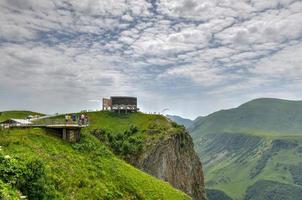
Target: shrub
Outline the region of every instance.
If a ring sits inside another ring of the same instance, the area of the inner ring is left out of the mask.
[[[19,200],[19,197],[17,193],[10,185],[3,183],[2,179],[1,181],[0,179],[0,199],[7,200]]]
[[[48,184],[46,180],[45,169],[42,161],[38,160],[34,160],[24,163],[20,159],[11,158],[10,156],[0,153],[0,178],[3,182],[8,184],[18,189],[19,190],[31,200],[40,199],[50,199],[53,197],[50,184]]]
[[[89,152],[94,151],[97,149],[97,145],[92,141],[89,140],[85,134],[83,134],[81,139],[80,142],[73,144],[72,147],[76,150],[83,153],[85,152]],[[96,133],[94,134],[100,134],[98,133],[100,132]]]
[[[171,124],[173,128],[176,128],[180,126],[176,123],[176,122],[172,121]]]
[[[104,129],[98,129],[91,131],[92,134],[105,144],[110,147],[115,154],[123,156],[137,155],[138,154],[142,151],[143,147],[143,138],[138,133],[138,129],[136,126],[132,125],[128,129],[121,133],[114,134]]]

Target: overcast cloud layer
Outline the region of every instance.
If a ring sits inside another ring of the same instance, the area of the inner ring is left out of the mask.
[[[274,97],[290,99],[302,99],[302,0],[296,0],[38,0],[0,0],[0,53],[1,57],[0,68],[0,110],[17,109],[29,109],[49,113],[73,111],[84,109],[101,109],[100,98],[114,95],[138,96],[141,109],[148,112],[159,112],[168,107],[170,113],[193,118],[199,115],[204,115],[223,108],[233,107],[253,98],[262,97]]]

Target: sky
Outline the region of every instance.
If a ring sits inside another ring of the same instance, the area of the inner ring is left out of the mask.
[[[298,100],[302,99],[302,0],[296,0],[38,0],[0,0],[0,110],[23,109],[49,113],[73,112],[88,109],[101,109],[101,98],[111,96],[122,95],[138,97],[139,106],[143,112],[161,112],[166,109],[166,114],[174,114],[193,119],[198,116],[205,115],[218,110],[234,107],[255,98],[268,97]]]

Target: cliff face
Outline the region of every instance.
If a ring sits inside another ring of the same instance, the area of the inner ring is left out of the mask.
[[[204,177],[201,163],[197,155],[194,150],[192,139],[184,129],[183,131],[171,135],[167,138],[160,140],[158,140],[155,144],[151,145],[137,158],[129,160],[130,163],[140,169],[158,178],[170,183],[171,185],[180,190],[191,196],[195,200],[205,200],[206,198],[204,182]]]

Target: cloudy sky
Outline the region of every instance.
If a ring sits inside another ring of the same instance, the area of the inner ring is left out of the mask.
[[[220,109],[233,107],[257,97],[273,97],[289,99],[302,99],[302,0],[296,0],[38,0],[0,0],[0,71],[0,110],[19,109],[28,109],[48,113],[75,111],[101,108],[100,98],[114,95],[138,96],[141,110],[148,112],[159,112],[168,107],[170,113],[192,118],[201,115],[205,115]]]

